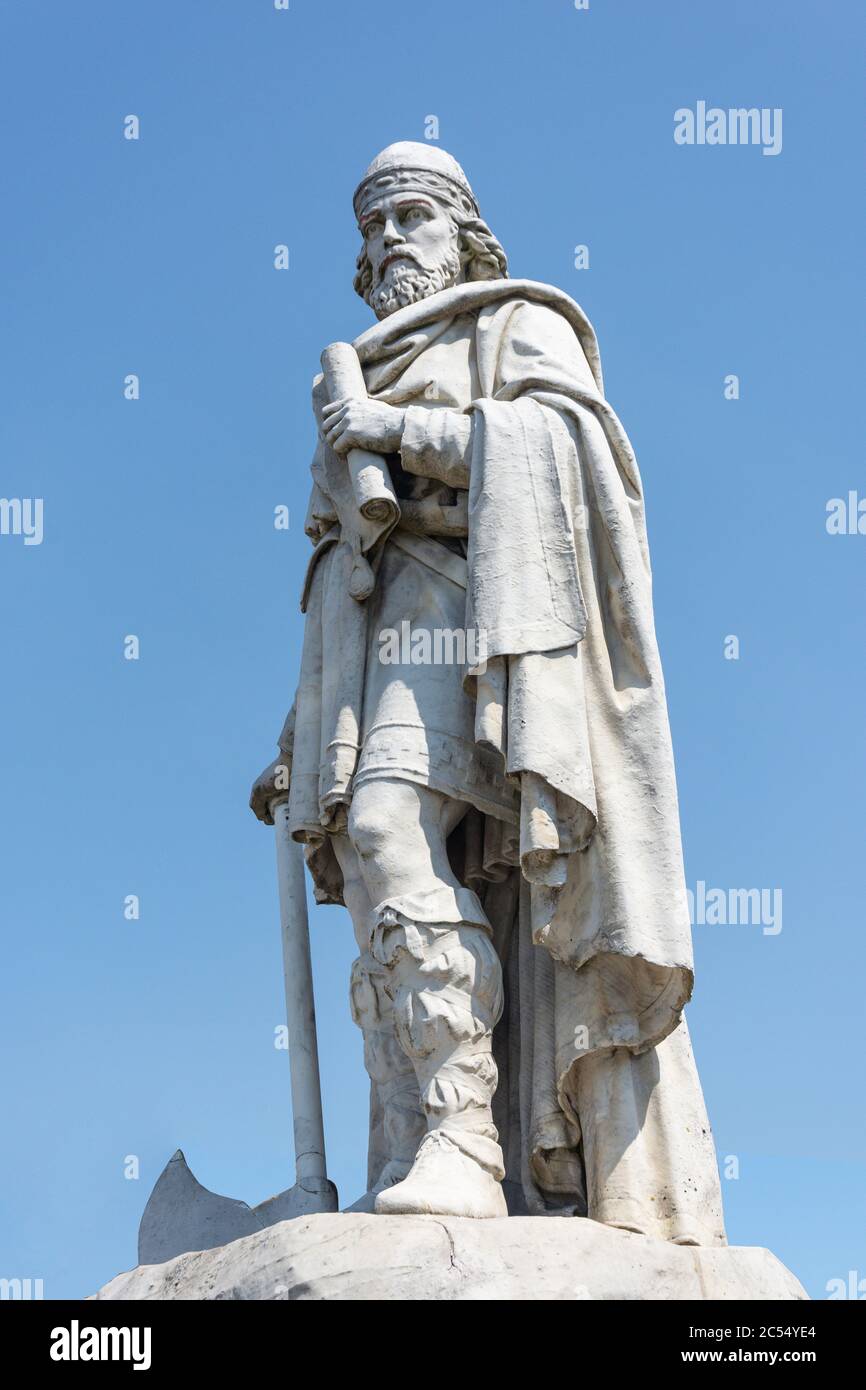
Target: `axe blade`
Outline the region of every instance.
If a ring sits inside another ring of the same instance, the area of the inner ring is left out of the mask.
[[[141,1220],[138,1239],[138,1264],[160,1264],[184,1253],[215,1248],[295,1217],[338,1210],[337,1189],[329,1180],[309,1178],[251,1208],[246,1202],[214,1193],[199,1183],[189,1167],[181,1150],[177,1150],[166,1165],[151,1194]]]
[[[198,1183],[188,1166],[182,1151],[177,1150],[165,1167],[156,1183],[145,1208],[139,1228],[138,1245],[138,1264],[158,1264],[190,1251],[210,1249],[225,1244],[261,1229],[260,1223],[247,1203],[213,1193]]]

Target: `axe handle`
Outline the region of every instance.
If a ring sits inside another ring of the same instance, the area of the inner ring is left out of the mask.
[[[288,1032],[297,1179],[326,1177],[325,1147],[306,895],[304,856],[301,844],[293,840],[289,832],[288,801],[284,799],[271,805],[275,831]]]

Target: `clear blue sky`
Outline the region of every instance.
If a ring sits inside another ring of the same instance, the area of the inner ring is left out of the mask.
[[[302,529],[313,433],[308,392],[322,346],[365,328],[371,314],[350,288],[357,246],[350,196],[369,158],[391,140],[424,138],[425,116],[438,116],[441,143],[463,163],[516,274],[556,283],[581,301],[599,333],[608,394],[635,442],[647,493],[659,633],[669,689],[689,884],[783,890],[783,929],[696,925],[697,989],[689,1017],[719,1154],[738,1156],[740,1177],[723,1183],[731,1242],[770,1246],[817,1296],[853,1268],[866,1279],[866,1144],[863,1127],[864,869],[864,536],[827,535],[826,501],[865,488],[862,406],[862,24],[854,0],[596,1],[582,14],[567,0],[437,0],[435,6],[293,0],[287,13],[265,0],[195,0],[17,4],[2,4],[4,358],[0,494],[44,499],[44,543],[0,535],[3,949],[0,1276],[44,1278],[46,1297],[85,1295],[134,1262],[137,1223],[154,1179],[178,1145],[206,1186],[255,1202],[293,1181],[287,1057],[272,1044],[283,1006],[272,835],[246,809],[250,780],[269,759],[293,690],[302,628],[296,600],[309,546]],[[314,908],[312,921],[330,1168],[346,1201],[363,1190],[367,1096],[360,1041],[346,1006],[353,937],[343,909]],[[674,144],[674,110],[698,103],[783,109],[783,151]],[[273,530],[273,507],[291,507],[289,533]],[[140,894],[141,920],[124,920],[124,897]],[[273,269],[275,244],[289,244],[290,270]],[[140,637],[140,661],[123,660],[125,635]],[[127,373],[141,377],[139,401],[122,396]],[[575,244],[590,246],[590,269],[574,269]],[[127,114],[141,120],[138,142],[122,138]],[[725,400],[724,378],[739,375],[740,400]],[[140,1180],[124,1178],[125,1156],[139,1156]],[[727,635],[740,638],[740,660],[724,659]]]

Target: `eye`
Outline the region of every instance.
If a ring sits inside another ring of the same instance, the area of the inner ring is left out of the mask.
[[[364,233],[365,239],[373,239],[381,234],[383,229],[383,222],[377,218],[368,220],[364,227]]]
[[[413,206],[406,210],[401,217],[401,221],[405,224],[413,223],[422,220],[426,220],[426,210],[419,206]]]

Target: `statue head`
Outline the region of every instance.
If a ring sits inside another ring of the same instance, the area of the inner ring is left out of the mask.
[[[459,282],[507,277],[507,260],[503,249],[481,217],[471,186],[457,160],[435,145],[401,141],[384,149],[368,167],[354,195],[354,207],[364,244],[358,257],[354,288],[370,304],[379,319],[404,306]]]

